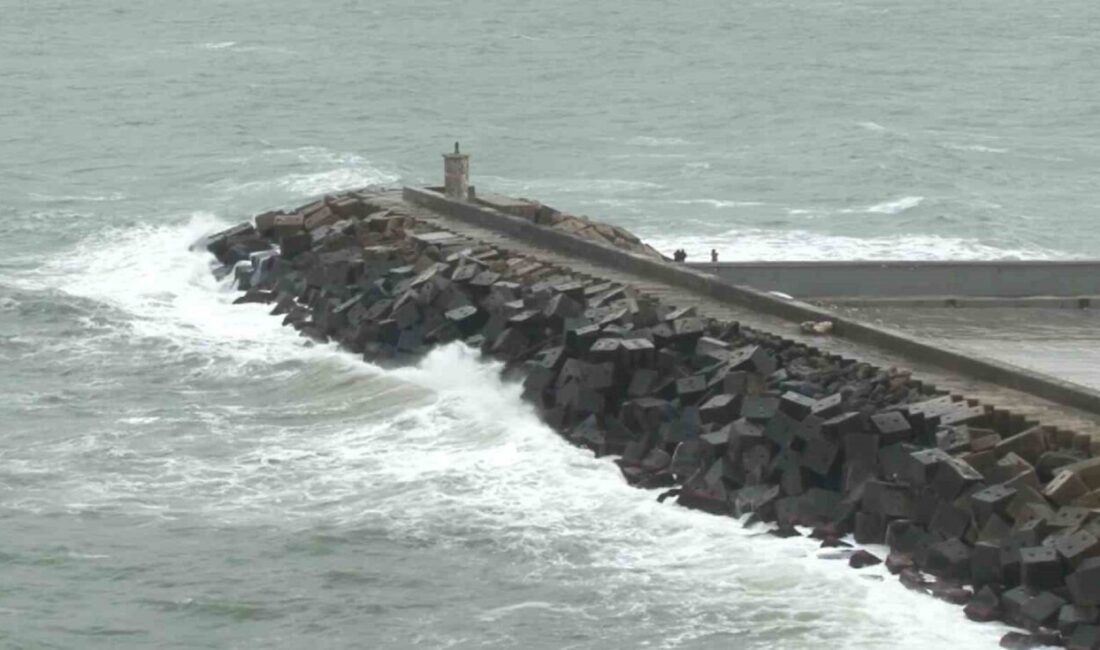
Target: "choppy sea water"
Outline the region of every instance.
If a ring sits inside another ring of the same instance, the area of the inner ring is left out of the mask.
[[[1003,628],[966,623],[960,610],[816,557],[810,541],[760,538],[732,522],[656,503],[653,494],[625,487],[612,464],[560,442],[518,399],[518,390],[459,347],[439,350],[417,368],[383,371],[325,347],[308,347],[256,306],[229,307],[233,295],[185,245],[204,232],[327,191],[363,185],[438,182],[441,152],[457,139],[474,154],[475,184],[614,221],[669,249],[682,246],[695,256],[717,246],[724,259],[875,257],[1068,257],[1093,255],[1100,123],[1095,4],[979,0],[923,5],[892,0],[662,3],[404,2],[78,2],[47,0],[0,5],[0,506],[3,531],[0,645],[13,648],[710,647],[994,647]]]

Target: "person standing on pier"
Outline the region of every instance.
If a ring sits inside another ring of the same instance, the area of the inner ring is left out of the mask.
[[[718,261],[718,254],[717,250],[712,248],[711,253],[711,262],[713,263],[717,263]]]

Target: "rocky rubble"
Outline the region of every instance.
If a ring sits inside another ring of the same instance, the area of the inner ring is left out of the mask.
[[[855,568],[884,563],[908,587],[964,606],[965,615],[976,621],[1003,620],[1028,630],[1004,637],[1006,648],[1054,641],[1072,648],[1100,648],[1100,462],[1087,435],[1047,428],[1007,412],[939,392],[901,370],[878,368],[732,323],[703,319],[691,310],[660,303],[623,286],[580,275],[455,236],[373,203],[369,194],[350,193],[318,201],[289,212],[270,212],[210,237],[204,245],[218,259],[218,275],[232,274],[244,293],[236,302],[263,302],[309,340],[337,344],[376,363],[411,363],[435,346],[460,341],[502,361],[546,423],[574,443],[615,459],[628,483],[658,489],[684,507],[771,524],[779,536],[800,535],[805,528]],[[887,558],[844,549],[849,533],[858,544],[886,544]]]

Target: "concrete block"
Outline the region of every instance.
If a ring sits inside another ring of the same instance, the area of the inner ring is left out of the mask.
[[[742,449],[740,466],[745,474],[745,484],[758,484],[764,482],[765,476],[773,458],[770,448],[763,444],[754,444]]]
[[[1072,472],[1078,475],[1085,484],[1092,490],[1100,489],[1100,455],[1065,466],[1063,470]]]
[[[886,530],[886,543],[892,551],[912,555],[925,541],[928,537],[928,533],[913,521],[908,519],[897,519],[888,522]]]
[[[858,462],[844,461],[842,468],[843,490],[847,493],[851,493],[859,488],[867,481],[871,479],[876,478],[877,474],[874,466],[868,466]]]
[[[961,580],[968,579],[971,561],[971,549],[959,539],[951,538],[931,545],[928,550],[927,559],[925,569],[930,573],[939,577]]]
[[[870,416],[871,427],[881,436],[883,446],[910,441],[913,435],[912,427],[909,422],[899,411],[888,411]]]
[[[972,431],[970,439],[970,451],[976,453],[991,451],[995,449],[996,445],[1000,443],[1002,439],[1001,435],[997,433],[989,433],[981,435],[975,435]],[[992,455],[996,459],[995,451]]]
[[[1007,506],[1007,513],[1018,525],[1034,518],[1048,519],[1054,516],[1054,512],[1046,500],[1037,490],[1025,485],[1015,486],[1016,494]]]
[[[780,497],[780,491],[778,486],[756,485],[745,487],[738,491],[734,503],[734,514],[739,517],[752,513],[757,514],[761,519],[766,521],[775,517],[775,503]]]
[[[1046,437],[1042,428],[1037,426],[1005,439],[995,447],[995,451],[1001,456],[1013,452],[1033,465],[1037,462],[1040,456],[1047,450]]]
[[[971,514],[967,510],[955,506],[949,501],[940,501],[937,506],[931,519],[930,530],[948,538],[965,538],[968,530],[971,525]]]
[[[728,361],[730,345],[723,341],[707,336],[701,336],[696,343],[694,354],[700,357],[709,357],[718,361]]]
[[[530,341],[527,336],[518,328],[509,327],[500,333],[492,344],[491,351],[495,354],[509,361],[518,359],[530,346]]]
[[[752,345],[733,350],[730,354],[729,359],[730,367],[735,370],[755,371],[766,376],[775,371],[777,367],[777,362],[770,351],[760,346]]]
[[[1079,625],[1075,627],[1066,644],[1067,650],[1100,650],[1100,626],[1094,625]]]
[[[843,401],[843,396],[838,392],[818,400],[814,403],[811,409],[812,414],[825,420],[832,418],[840,414]]]
[[[800,421],[806,416],[810,414],[816,402],[814,399],[793,391],[788,391],[781,396],[779,402],[779,411],[787,415],[796,420]]]
[[[897,443],[890,445],[883,443],[880,447],[878,458],[878,465],[883,479],[890,481],[908,481],[908,470],[911,454],[919,450],[913,445],[906,443]]]
[[[730,438],[730,427],[724,427],[721,429],[701,434],[699,438],[703,444],[710,448],[710,456],[716,458],[725,457],[728,453]]]
[[[720,394],[712,397],[704,402],[699,409],[701,419],[704,424],[713,424],[721,427],[736,419],[740,411],[740,395]]]
[[[1089,509],[1072,506],[1063,506],[1058,509],[1053,516],[1046,518],[1047,523],[1053,528],[1057,528],[1076,529],[1085,523],[1092,513]]]
[[[862,509],[866,511],[892,517],[910,519],[915,515],[915,506],[906,485],[875,480],[870,480],[865,485],[862,501]]]
[[[476,307],[472,305],[468,305],[445,312],[446,319],[455,326],[463,338],[470,336],[478,332],[487,320],[487,315]]]
[[[969,496],[970,505],[978,524],[984,524],[992,514],[996,514],[1003,517],[1007,516],[1007,510],[1008,506],[1016,496],[1016,489],[1001,485],[994,485],[975,492]]]
[[[1092,606],[1100,606],[1100,557],[1093,557],[1084,560],[1066,579],[1066,584],[1072,596],[1073,602],[1079,605]]]
[[[1045,452],[1040,456],[1039,461],[1034,465],[1041,481],[1050,481],[1063,468],[1074,464],[1086,459],[1083,455],[1078,452],[1059,449]]]
[[[1089,488],[1081,478],[1079,474],[1066,470],[1062,470],[1043,489],[1042,494],[1048,499],[1059,505],[1068,505],[1089,492]]]
[[[743,395],[748,393],[749,380],[749,373],[742,371],[730,371],[723,376],[722,389],[724,393]]]
[[[880,544],[884,542],[886,533],[887,519],[884,515],[862,511],[856,513],[855,518],[854,538],[857,543],[864,544]]]
[[[822,422],[822,431],[825,436],[833,440],[839,441],[845,436],[849,434],[865,432],[866,428],[864,422],[862,413],[856,412],[850,412],[832,416]]]
[[[938,448],[930,448],[913,452],[909,456],[904,474],[904,479],[914,486],[922,486],[931,484],[941,465],[953,459],[948,453]]]
[[[1057,539],[1053,546],[1068,567],[1078,567],[1088,558],[1100,556],[1100,540],[1087,530],[1079,529]]]
[[[396,347],[399,351],[411,354],[422,354],[427,351],[424,345],[424,329],[418,326],[414,326],[407,329],[403,329],[399,335]]]
[[[846,461],[857,463],[863,466],[871,468],[878,467],[879,438],[876,434],[862,433],[852,433],[843,436],[843,445]]]
[[[657,371],[648,369],[639,369],[632,374],[627,393],[629,397],[634,398],[641,397],[652,394],[659,378]]]
[[[965,426],[957,427],[945,427],[941,426],[937,431],[935,435],[936,441],[936,447],[943,450],[949,454],[959,454],[970,449],[971,438],[969,428]]]
[[[647,339],[643,338],[624,338],[621,345],[624,362],[629,368],[653,368],[656,364],[656,349],[653,343]]]
[[[987,585],[1004,584],[1004,577],[1002,572],[1001,547],[995,543],[987,542],[979,542],[972,548],[970,563],[970,577],[976,587]]]
[[[698,439],[693,439],[679,443],[676,447],[669,465],[669,470],[678,481],[683,481],[690,477],[701,468],[710,464],[714,459],[709,455],[714,448]]]
[[[1094,625],[1098,619],[1098,611],[1096,607],[1077,605],[1078,604],[1067,603],[1060,609],[1056,625],[1060,633],[1065,637],[1070,637],[1075,629],[1079,626]],[[1099,642],[1100,637],[1097,637]]]
[[[999,543],[1012,533],[1012,527],[1008,520],[1002,516],[994,513],[988,516],[984,522],[980,525],[980,529],[976,540],[993,543]]]
[[[989,423],[989,415],[984,406],[968,406],[962,405],[940,416],[939,423],[942,426],[955,426],[969,424],[977,426],[984,426]]]
[[[952,458],[938,465],[933,482],[933,486],[936,491],[943,499],[952,500],[965,490],[982,482],[983,478],[981,474],[964,461],[957,458]]]
[[[1067,604],[1065,600],[1048,591],[1043,591],[1024,602],[1019,611],[1018,620],[1026,627],[1031,630],[1037,630],[1042,627],[1054,624],[1062,607]]]
[[[774,397],[752,395],[748,395],[743,398],[741,406],[741,416],[750,420],[757,421],[766,421],[775,415],[779,407],[779,399]]]
[[[789,453],[791,457],[778,468],[780,474],[779,485],[784,495],[791,496],[798,496],[804,493],[810,484],[808,473],[801,467],[800,460],[800,455],[796,452],[789,450],[780,453]]]
[[[1021,577],[1021,583],[1033,591],[1056,589],[1064,584],[1064,573],[1059,557],[1054,549],[1040,546],[1021,548],[1019,552]]]
[[[683,403],[688,404],[695,404],[702,396],[706,389],[706,379],[704,375],[695,375],[677,380],[676,385],[676,393]]]
[[[779,447],[782,448],[789,446],[795,437],[795,433],[800,423],[790,416],[782,412],[777,412],[772,418],[768,420],[764,428],[764,435]]]
[[[815,438],[808,442],[801,455],[802,465],[819,476],[828,476],[836,465],[838,461],[840,449],[839,445],[822,438]]]

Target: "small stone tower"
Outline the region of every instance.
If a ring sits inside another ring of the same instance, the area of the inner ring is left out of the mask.
[[[445,164],[444,169],[445,178],[444,189],[445,195],[451,198],[464,201],[468,199],[469,193],[469,155],[460,153],[459,143],[455,142],[453,153],[443,155]]]

